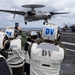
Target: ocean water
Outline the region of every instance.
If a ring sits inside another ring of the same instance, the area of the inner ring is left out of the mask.
[[[41,31],[43,29],[41,28],[21,28],[21,30],[26,31]]]
[[[21,28],[22,31],[33,31],[31,30],[36,31],[41,31],[43,29],[41,28],[30,28],[26,27],[28,28]],[[6,29],[1,27],[0,29],[4,31],[6,31],[4,30]]]

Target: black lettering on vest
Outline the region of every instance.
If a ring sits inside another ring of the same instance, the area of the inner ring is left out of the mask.
[[[49,58],[51,56],[51,52],[49,51],[48,50]]]
[[[46,56],[47,55],[47,51],[45,50],[42,51],[42,56]]]
[[[50,58],[51,54],[50,51],[44,50],[42,50],[42,56],[49,56]]]

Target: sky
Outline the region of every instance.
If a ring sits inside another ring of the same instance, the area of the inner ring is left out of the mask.
[[[36,11],[40,11],[51,12],[51,11],[58,12],[71,12],[68,14],[60,15],[56,15],[51,18],[48,22],[51,23],[53,23],[61,27],[62,27],[66,24],[71,25],[71,24],[75,24],[75,0],[0,0],[0,9],[11,10],[27,11],[28,9],[27,8],[23,8],[21,7],[22,5],[31,4],[42,4],[46,6],[43,8],[36,9]],[[19,22],[20,26],[23,27],[43,27],[43,24],[44,20],[29,22],[26,24],[28,25],[25,25],[23,16],[17,15],[16,15],[14,20],[13,18],[14,14],[7,13],[1,12],[0,13],[0,27],[10,26],[14,26],[15,24],[15,22]]]

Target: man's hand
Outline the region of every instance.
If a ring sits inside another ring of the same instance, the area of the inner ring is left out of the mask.
[[[19,32],[21,30],[19,26],[18,27]]]

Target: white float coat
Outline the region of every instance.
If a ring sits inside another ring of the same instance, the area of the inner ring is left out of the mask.
[[[30,68],[30,75],[59,75],[61,62],[63,61],[64,57],[64,52],[63,48],[62,48],[58,46],[53,45],[48,43],[42,43],[40,45],[42,44],[45,49],[39,48],[38,47],[39,45],[37,43],[33,43],[32,47],[31,48],[31,55]],[[51,48],[48,49],[48,47],[50,47],[51,45]],[[47,46],[45,45],[47,44]]]
[[[16,68],[21,67],[24,65],[25,61],[25,51],[21,49],[21,39],[13,39],[15,40],[11,40],[10,47],[12,51],[9,51],[8,54],[8,59],[7,60],[10,65],[13,69],[14,68],[18,67]]]
[[[17,49],[21,50],[21,39],[13,39],[12,41],[11,39],[10,48],[13,50]]]

